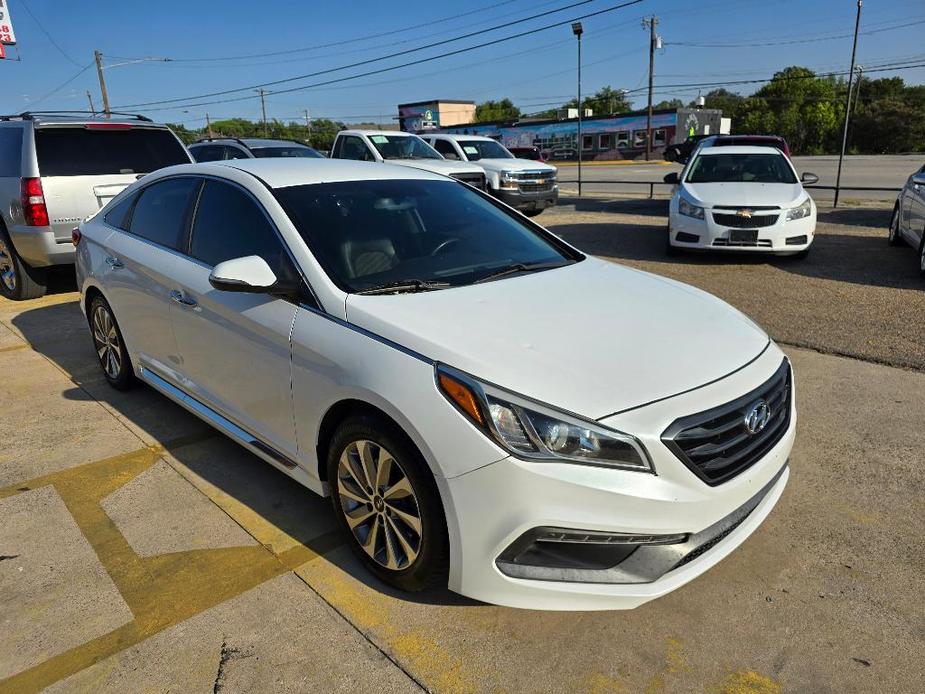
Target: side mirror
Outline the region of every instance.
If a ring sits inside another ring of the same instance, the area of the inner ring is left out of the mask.
[[[276,276],[264,259],[258,256],[247,256],[221,262],[214,267],[209,277],[210,284],[217,290],[231,292],[260,293],[269,293],[277,288],[278,281]]]
[[[925,185],[925,173],[917,173],[912,175],[912,179],[913,185],[920,186]]]
[[[801,182],[807,184],[814,184],[818,182],[819,178],[816,174],[808,172],[804,172],[801,177]]]
[[[668,184],[677,185],[680,181],[679,174],[676,172],[672,172],[667,174],[663,177],[663,181]]]

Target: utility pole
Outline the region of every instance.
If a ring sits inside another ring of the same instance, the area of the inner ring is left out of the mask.
[[[834,195],[833,208],[837,207],[839,199],[841,174],[847,139],[850,116],[852,91],[855,68],[856,51],[862,5],[862,0],[857,0],[857,9],[852,52],[846,100],[842,142],[838,165],[837,173],[836,186]]]
[[[643,28],[648,28],[650,32],[649,59],[648,88],[647,123],[646,134],[646,153],[645,157],[647,161],[651,159],[652,139],[653,94],[654,64],[654,59],[657,37],[656,32],[656,28],[658,24],[658,18],[654,15],[642,20]]]
[[[308,135],[309,143],[311,140],[311,121],[310,114],[308,109],[304,109],[304,114],[306,125],[308,131]]]
[[[207,127],[208,136],[210,139],[214,137],[212,129],[211,124],[210,118],[208,113],[205,114]]]
[[[266,137],[268,133],[266,112],[265,101],[266,90],[262,88],[255,90],[260,96],[262,111],[262,120],[263,124],[264,136]]]
[[[102,58],[102,54],[99,50],[95,50],[94,54],[100,87],[104,114],[108,119],[111,115],[108,94],[103,72]]]
[[[577,77],[577,101],[578,111],[577,134],[578,166],[578,196],[582,196],[582,161],[583,157],[582,136],[582,122],[583,114],[581,94],[581,49],[583,29],[581,22],[574,22],[571,26],[573,33],[577,39],[578,50]]]
[[[90,110],[90,112],[94,115],[96,114],[96,110],[92,99],[92,96],[89,90],[87,90],[86,95],[88,99]]]

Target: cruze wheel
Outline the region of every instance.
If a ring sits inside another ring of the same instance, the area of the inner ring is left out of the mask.
[[[897,204],[893,211],[890,224],[888,238],[890,245],[897,246],[903,244],[903,239],[899,229],[900,210]]]
[[[134,378],[130,361],[120,330],[109,305],[102,297],[96,297],[91,303],[89,319],[93,342],[103,373],[110,385],[120,390],[125,390],[132,385]]]
[[[349,535],[349,541],[354,552],[374,574],[387,583],[401,589],[413,591],[446,584],[448,557],[446,526],[435,483],[419,454],[403,436],[387,423],[371,417],[360,417],[347,420],[337,430],[330,446],[328,461],[328,480],[335,512],[341,525]]]

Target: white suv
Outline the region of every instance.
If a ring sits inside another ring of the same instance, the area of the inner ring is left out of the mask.
[[[452,177],[481,189],[485,189],[485,175],[480,167],[464,162],[447,160],[417,135],[399,131],[355,130],[345,130],[339,132],[332,147],[331,159],[345,159],[392,164],[430,171]]]
[[[531,160],[515,158],[513,154],[497,141],[488,137],[471,135],[427,134],[422,137],[447,159],[473,162],[485,170],[488,189],[494,196],[529,216],[539,215],[544,209],[557,204],[559,191],[556,168],[547,164]]]
[[[631,608],[675,589],[706,571],[741,544],[770,513],[785,487],[796,423],[790,363],[759,327],[716,297],[676,282],[585,255],[481,190],[420,169],[320,159],[246,159],[166,168],[129,187],[79,230],[76,265],[82,303],[105,377],[117,389],[141,380],[209,422],[257,455],[318,494],[329,495],[346,540],[369,569],[391,585],[410,590],[442,585],[479,600],[533,609]]]

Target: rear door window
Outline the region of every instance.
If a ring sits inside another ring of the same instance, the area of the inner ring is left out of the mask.
[[[22,127],[5,127],[0,129],[0,176],[5,177],[17,177],[21,176]]]
[[[224,149],[222,146],[214,145],[206,145],[202,146],[191,147],[190,152],[197,162],[207,162],[221,160],[224,154]]]
[[[182,250],[190,203],[200,184],[200,180],[192,177],[170,178],[153,184],[142,191],[132,213],[130,231],[137,236],[174,250]]]
[[[127,195],[126,198],[114,206],[105,214],[104,218],[105,222],[111,226],[124,230],[128,230],[131,210],[134,203],[137,198],[137,194]]]
[[[211,180],[206,182],[198,203],[191,236],[190,255],[210,266],[214,266],[226,260],[253,255],[262,257],[279,276],[283,261],[283,247],[273,227],[256,201],[241,190],[231,185]]]
[[[63,176],[129,174],[145,174],[173,164],[190,163],[189,155],[183,146],[169,130],[163,129],[133,127],[122,129],[90,129],[82,127],[52,127],[36,128],[35,136],[40,176]]]

